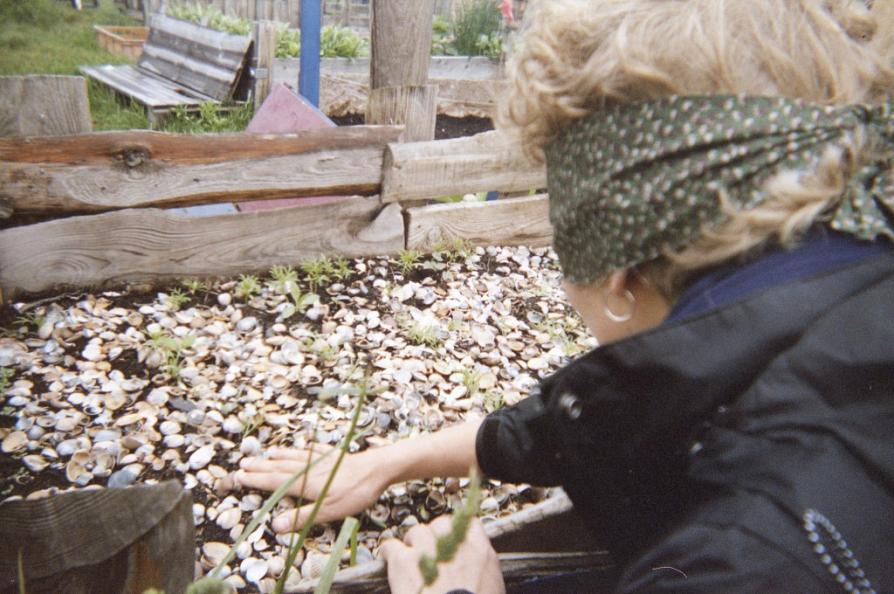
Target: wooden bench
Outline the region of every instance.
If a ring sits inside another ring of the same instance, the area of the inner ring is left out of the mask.
[[[81,67],[81,72],[146,107],[150,122],[154,122],[174,107],[183,105],[188,109],[195,109],[204,102],[240,101],[246,99],[250,87],[249,54],[252,44],[251,38],[219,32],[193,23],[155,14],[150,24],[149,36],[136,66],[126,65],[108,65]]]

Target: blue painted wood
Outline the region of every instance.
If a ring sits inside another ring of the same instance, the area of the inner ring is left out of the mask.
[[[320,73],[320,46],[321,24],[321,6],[322,0],[301,0],[300,11],[301,47],[300,58],[299,93],[310,103],[315,107],[319,107]]]

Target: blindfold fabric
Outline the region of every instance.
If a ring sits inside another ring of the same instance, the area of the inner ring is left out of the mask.
[[[891,102],[881,106],[823,106],[785,98],[749,96],[682,96],[611,107],[574,122],[569,129],[546,147],[550,216],[554,231],[554,245],[567,280],[586,285],[612,272],[651,260],[668,250],[677,250],[693,242],[704,230],[722,221],[721,194],[737,209],[752,209],[767,200],[766,183],[771,176],[787,170],[810,175],[828,147],[840,144],[859,131],[865,132],[873,158],[850,177],[844,194],[826,220],[832,228],[869,241],[881,236],[894,240],[894,116]]]

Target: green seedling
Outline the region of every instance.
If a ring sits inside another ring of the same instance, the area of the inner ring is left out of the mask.
[[[15,371],[12,369],[4,367],[0,367],[0,394],[4,393],[11,386],[11,381],[15,374]]]
[[[295,287],[297,287],[298,275],[296,271],[290,266],[284,266],[274,265],[270,271],[270,275],[273,280],[268,285],[274,290],[282,294],[287,295]]]
[[[305,275],[311,291],[315,293],[322,284],[330,282],[333,271],[333,266],[329,258],[322,256],[323,257],[303,261],[300,266]]]
[[[342,257],[336,257],[332,263],[332,273],[335,279],[342,281],[346,280],[352,273],[350,262],[346,259]]]
[[[31,312],[17,316],[14,321],[14,325],[20,327],[24,327],[27,332],[30,329],[36,330],[40,328],[45,321],[45,317],[35,312]]]
[[[423,255],[421,252],[410,249],[403,250],[399,253],[397,265],[401,272],[404,276],[408,275],[412,270],[416,268]]]
[[[297,285],[293,285],[289,292],[292,302],[285,307],[279,315],[277,319],[282,320],[288,319],[296,313],[304,313],[307,308],[319,303],[319,297],[314,292],[302,293]]]
[[[201,291],[206,292],[210,289],[210,284],[206,282],[202,281],[198,279],[184,279],[181,283],[183,287],[187,289],[187,290],[192,296]]]
[[[484,394],[484,403],[483,403],[485,410],[489,413],[493,412],[501,408],[506,404],[501,394],[493,392],[488,392]]]
[[[161,367],[162,371],[166,373],[173,378],[179,378],[182,368],[182,359],[183,351],[191,348],[195,341],[195,336],[189,335],[180,338],[176,338],[163,332],[150,333],[149,345],[156,350],[161,353],[164,358],[164,362]]]
[[[173,288],[164,300],[164,301],[172,311],[177,311],[184,305],[190,301],[190,296],[178,288]]]
[[[436,347],[440,344],[441,340],[438,334],[438,330],[435,326],[418,322],[412,322],[406,328],[407,336],[411,343],[420,346]]]
[[[468,393],[471,396],[478,392],[482,375],[481,373],[474,370],[464,369],[462,372],[462,382]]]
[[[253,275],[241,275],[234,291],[236,296],[245,299],[249,299],[253,296],[261,293],[261,285],[257,277]]]

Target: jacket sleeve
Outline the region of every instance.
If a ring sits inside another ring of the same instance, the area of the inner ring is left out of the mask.
[[[521,482],[541,486],[555,486],[558,482],[553,461],[556,454],[556,445],[552,438],[551,421],[538,388],[528,397],[515,405],[501,409],[487,416],[478,431],[476,442],[476,455],[479,466],[486,475],[495,479],[510,482]]]

